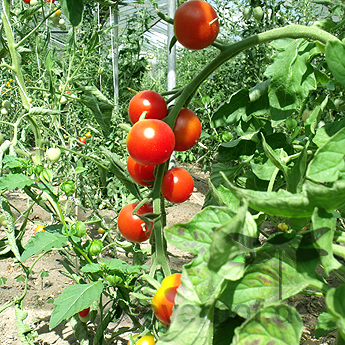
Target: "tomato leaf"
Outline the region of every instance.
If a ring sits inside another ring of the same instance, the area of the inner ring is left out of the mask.
[[[25,246],[25,249],[21,256],[21,261],[25,261],[32,256],[43,252],[51,250],[53,248],[60,248],[67,243],[67,237],[58,233],[43,232],[39,232],[35,234],[37,235],[31,237]]]
[[[315,46],[315,44],[306,41],[302,39],[297,40],[293,39],[284,39],[277,42],[282,50],[277,52],[274,62],[266,69],[265,76],[271,78],[269,89],[269,93],[270,110],[272,121],[272,125],[276,126],[279,122],[283,121],[293,113],[298,108],[302,105],[305,99],[309,94],[311,90],[315,90],[317,86],[313,68],[310,64],[309,60]]]
[[[345,168],[344,158],[345,152],[345,128],[342,128],[326,142],[323,146],[318,149],[308,167],[306,177],[316,182],[333,182],[337,180]]]
[[[314,241],[310,239],[310,233],[306,233],[304,236],[285,233],[279,233],[269,238],[264,245],[257,250],[255,258],[246,268],[245,273],[241,279],[237,281],[227,281],[227,285],[219,298],[224,303],[241,317],[248,318],[252,317],[255,312],[261,308],[274,304],[279,300],[284,300],[298,293],[310,284],[320,283],[316,272],[315,272],[320,256],[328,254],[325,250],[316,250]]]
[[[17,173],[11,174],[13,173],[8,173],[1,177],[0,184],[0,190],[13,190],[17,188],[22,189],[26,187],[26,186],[30,186],[34,184],[35,182],[34,180],[25,175],[21,173]]]
[[[301,318],[296,309],[285,304],[277,304],[263,309],[236,329],[234,338],[231,344],[236,345],[254,344],[259,345],[275,344],[298,345],[302,336],[303,324]]]
[[[70,22],[72,26],[77,27],[81,22],[84,9],[84,5],[83,0],[60,0],[62,11],[66,17],[67,17]]]
[[[49,325],[49,329],[53,329],[58,325],[64,320],[69,318],[74,315],[80,311],[89,307],[93,302],[98,301],[104,287],[103,283],[101,281],[97,281],[89,284],[78,284],[69,286],[63,290],[62,294],[54,300],[54,308],[51,316]]]
[[[341,285],[340,287],[334,288],[329,289],[326,294],[326,304],[328,312],[332,315],[335,321],[338,328],[339,335],[344,339],[345,337],[345,301],[343,297],[345,294],[345,285]]]
[[[328,41],[326,45],[325,52],[325,56],[328,66],[337,82],[339,82],[345,88],[345,43],[338,41]]]

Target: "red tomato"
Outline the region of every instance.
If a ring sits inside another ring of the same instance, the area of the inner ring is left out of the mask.
[[[30,4],[30,0],[22,0],[25,2],[23,3]]]
[[[143,112],[146,111],[145,119],[158,119],[160,120],[167,116],[167,105],[164,99],[161,95],[154,91],[149,90],[145,90],[140,92],[134,96],[131,100],[129,104],[128,111],[130,120],[132,124],[135,124],[139,119]]]
[[[177,289],[181,284],[181,273],[176,273],[170,275],[163,279],[161,286],[156,292],[152,300],[152,308],[156,316],[161,323],[165,326],[170,325],[170,318],[172,314],[175,302],[175,298],[177,293]]]
[[[82,147],[84,143],[85,145],[86,143],[86,138],[84,137],[80,137],[79,139],[78,137],[78,141],[81,142],[77,144],[81,147]],[[81,143],[83,144],[80,144]]]
[[[90,307],[87,308],[82,310],[83,311],[78,312],[79,316],[84,317],[85,317],[89,314],[90,310]]]
[[[158,165],[163,163],[169,159],[174,149],[175,143],[175,138],[172,129],[163,121],[155,119],[144,119],[134,124],[127,136],[127,148],[130,155],[137,163],[144,165]]]
[[[155,166],[151,166],[143,165],[137,163],[130,155],[127,160],[127,169],[133,180],[140,185],[147,186],[151,186],[154,184],[146,181],[154,181],[155,178],[154,173]]]
[[[148,203],[143,204],[138,210],[134,216],[133,211],[138,204],[139,203],[133,203],[127,205],[123,207],[119,213],[118,218],[118,228],[123,237],[132,242],[138,243],[146,241],[150,236],[152,230],[153,222],[149,231],[144,221],[139,218],[138,215],[143,215],[149,213],[153,213],[153,206]]]
[[[194,183],[193,179],[189,173],[185,169],[181,168],[173,168],[168,170],[164,176],[161,188],[162,194],[164,198],[171,202],[176,203],[181,203],[187,200],[191,195],[193,191],[194,187]]]
[[[182,108],[177,117],[174,127],[173,131],[175,136],[175,146],[174,151],[185,151],[193,147],[197,142],[201,134],[202,127],[199,119],[196,114],[192,111],[186,108]]]
[[[176,39],[185,47],[192,50],[197,50],[202,49],[212,44],[218,35],[219,29],[219,22],[217,16],[217,14],[210,4],[201,0],[191,0],[182,4],[176,11],[174,19],[174,28]]]

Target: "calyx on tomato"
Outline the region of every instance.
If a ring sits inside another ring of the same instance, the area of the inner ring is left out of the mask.
[[[170,275],[163,279],[161,286],[156,292],[152,300],[152,308],[154,313],[159,321],[165,326],[170,325],[171,321],[170,319],[172,314],[178,287],[181,285],[181,273],[176,273]]]
[[[202,49],[212,44],[218,35],[219,29],[219,21],[216,12],[210,4],[201,0],[190,0],[179,6],[175,13],[174,20],[174,30],[176,39],[185,47],[192,50],[197,50]]]

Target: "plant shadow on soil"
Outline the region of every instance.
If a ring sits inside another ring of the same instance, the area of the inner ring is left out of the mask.
[[[61,265],[59,261],[62,257],[57,253],[49,253],[35,265],[33,278],[29,282],[29,287],[23,306],[28,315],[25,321],[35,329],[38,335],[34,343],[42,345],[57,345],[78,344],[69,322],[63,323],[49,331],[49,321],[54,299],[59,296],[64,288],[72,284],[71,280],[60,273]],[[317,317],[325,308],[324,298],[320,296],[297,295],[287,302],[296,308],[301,315],[304,325],[301,344],[305,345],[314,344],[335,344],[335,333],[331,332],[326,336],[318,339],[314,339],[314,330],[317,323]],[[167,224],[183,223],[189,221],[195,213],[201,210],[205,196],[208,190],[207,175],[195,168],[191,171],[195,184],[195,188],[193,194],[189,200],[182,204],[167,207]],[[7,279],[5,284],[0,285],[0,306],[18,296],[23,292],[24,284],[16,281],[16,277],[21,274],[21,268],[14,264],[12,258],[1,260],[0,271],[0,276]],[[16,330],[14,308],[10,307],[0,314],[0,337],[1,345],[20,345]],[[170,259],[170,265],[173,270],[180,270],[184,264],[188,263],[194,257],[189,253],[183,252],[169,245],[168,250],[171,254]],[[27,226],[24,244],[33,233],[34,223],[49,223],[51,217],[40,208],[35,206],[30,218],[33,222]],[[27,208],[27,202],[26,195],[14,190],[9,196],[11,200],[16,202],[16,206],[21,212]],[[110,324],[108,330],[109,335],[118,327],[132,326],[128,317],[124,316],[119,322]],[[122,345],[127,345],[129,334],[112,340],[111,344]],[[95,333],[98,322],[97,317],[94,324],[89,324],[90,341]],[[89,227],[88,232],[91,238],[101,238],[95,227]],[[340,283],[339,278],[331,274],[328,280],[331,286],[335,286]],[[265,223],[265,230],[275,231],[273,224]],[[124,252],[118,256],[130,263],[132,258],[125,257]],[[80,213],[80,220],[84,220],[88,217],[88,213]],[[40,274],[43,270],[49,272],[49,276],[41,278]],[[26,262],[27,266],[33,262],[33,257]]]

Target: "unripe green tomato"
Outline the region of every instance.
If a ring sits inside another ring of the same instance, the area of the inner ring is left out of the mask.
[[[248,20],[250,17],[251,12],[251,8],[249,7],[245,7],[245,8],[243,12],[243,16],[245,20]]]
[[[122,282],[123,281],[121,277],[114,275],[108,275],[106,278],[106,279],[112,286],[116,286]]]
[[[72,195],[75,191],[75,186],[73,182],[74,181],[68,180],[64,182],[63,182],[60,187],[63,192],[68,196]]]
[[[91,244],[89,249],[89,253],[91,256],[95,256],[100,254],[103,248],[103,242],[99,239],[94,239]]]
[[[85,224],[81,221],[78,221],[74,224],[76,232],[75,234],[76,236],[81,238],[85,236],[86,234],[86,228]]]
[[[59,148],[50,148],[46,151],[46,155],[48,159],[52,162],[55,162],[59,160],[61,155],[61,152]]]
[[[38,0],[30,0],[30,6],[34,6],[38,4]]]
[[[66,104],[68,100],[67,99],[64,95],[60,98],[60,104]]]
[[[253,15],[257,23],[261,22],[261,21],[263,17],[263,13],[264,15],[262,8],[259,6],[258,6],[253,9]]]
[[[285,125],[288,130],[292,130],[296,128],[297,126],[297,122],[296,120],[291,118],[287,118],[285,121]]]
[[[6,219],[4,214],[0,214],[0,225],[1,225],[5,227],[7,227],[8,223]]]
[[[9,109],[11,107],[11,103],[7,100],[4,100],[2,103],[2,107]]]
[[[59,24],[60,26],[65,24],[65,20],[62,18],[60,19],[59,20]]]
[[[3,115],[7,115],[8,114],[8,110],[6,108],[2,108],[1,110],[1,114]]]

